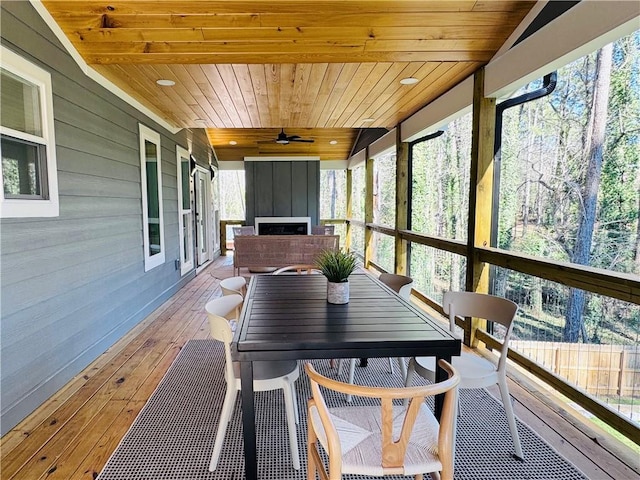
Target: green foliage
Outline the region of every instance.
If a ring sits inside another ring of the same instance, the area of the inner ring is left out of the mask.
[[[246,216],[245,199],[245,174],[244,170],[220,170],[218,176],[220,199],[220,220],[244,220]]]
[[[538,237],[544,237],[548,247],[552,245],[568,254],[556,258],[565,260],[573,256],[580,223],[585,213],[583,198],[589,153],[587,149],[589,117],[592,107],[596,61],[596,52],[558,70],[558,84],[552,95],[506,110],[503,118],[500,199],[498,226],[498,247],[543,256],[547,255],[541,245],[532,245],[537,241],[528,237],[533,229]],[[602,166],[595,222],[588,265],[621,272],[640,274],[640,266],[636,258],[640,201],[640,36],[640,31],[615,42]],[[514,95],[522,93],[526,87]]]
[[[395,207],[396,199],[396,152],[374,158],[373,167],[374,178],[373,193],[373,222],[379,224],[391,227],[395,226],[396,211]]]
[[[364,164],[352,169],[352,218],[357,220],[364,221],[365,217],[365,193],[366,189],[365,168]]]
[[[346,170],[320,169],[320,218],[325,219],[331,219],[333,218],[342,219],[346,218]]]
[[[315,261],[318,268],[328,280],[329,282],[338,283],[347,282],[349,275],[356,269],[357,259],[354,253],[338,249],[334,250],[326,250],[320,253]]]

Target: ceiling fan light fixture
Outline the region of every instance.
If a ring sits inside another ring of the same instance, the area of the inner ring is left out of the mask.
[[[160,79],[156,80],[156,83],[161,86],[173,86],[177,83],[175,81],[168,79]]]
[[[402,78],[400,81],[401,84],[406,85],[412,85],[418,83],[419,80],[417,78],[413,77],[405,77],[407,78]]]
[[[335,145],[339,142],[336,140],[331,140],[329,143],[332,145]]]

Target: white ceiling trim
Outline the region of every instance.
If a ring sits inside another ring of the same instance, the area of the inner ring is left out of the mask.
[[[445,126],[453,120],[471,111],[473,100],[473,91],[474,79],[472,75],[436,99],[406,120],[401,125],[402,142],[410,142],[416,140]]]
[[[508,94],[531,81],[535,80],[583,56],[591,53],[601,47],[637,30],[640,24],[640,2],[634,1],[582,1],[523,41],[486,66],[485,81],[485,96],[498,98]]]
[[[48,26],[80,68],[84,74],[105,88],[173,134],[177,133],[182,129],[164,119],[148,108],[124,91],[100,74],[87,64],[69,40],[40,0],[30,0],[31,4]]]
[[[509,50],[537,17],[547,4],[548,0],[539,0],[533,7],[504,43],[500,49],[496,52],[491,60],[492,61],[501,56]]]
[[[243,170],[245,169],[244,162],[242,161],[222,161],[218,162],[218,169],[221,170]]]
[[[367,150],[368,149],[364,148],[350,157],[348,161],[348,169],[353,169],[365,163],[367,158]]]
[[[320,162],[320,170],[344,170],[348,168],[349,162],[346,160],[324,160]]]
[[[243,158],[245,162],[258,161],[262,162],[267,161],[320,161],[320,156],[291,156],[287,157],[279,156],[248,156]]]
[[[375,141],[370,144],[368,148],[368,156],[371,158],[387,153],[390,151],[395,149],[396,139],[396,127]]]

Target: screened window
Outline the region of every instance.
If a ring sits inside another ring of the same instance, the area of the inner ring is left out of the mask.
[[[379,224],[395,228],[396,210],[395,212],[396,192],[396,153],[394,151],[375,158],[373,164],[373,223]]]
[[[365,169],[365,165],[360,165],[352,170],[352,218],[357,220],[364,221],[365,217],[365,192],[366,188]]]
[[[549,95],[507,110],[503,115],[498,233],[497,247],[531,255],[627,273],[640,274],[640,247],[638,219],[640,215],[640,73],[640,30],[558,70],[556,89]],[[528,84],[514,96],[536,87]]]
[[[160,134],[140,124],[139,126],[140,138],[141,172],[143,224],[144,233],[143,237],[145,265],[145,272],[162,264],[165,260],[162,191],[161,156]]]
[[[1,175],[2,187],[2,217],[20,217],[57,216],[59,211],[55,151],[51,81],[50,74],[3,47],[1,51],[3,62],[0,68],[0,105],[2,112],[0,116],[0,146],[2,162]]]
[[[352,187],[351,191],[352,209],[352,219],[364,222],[365,218],[365,192],[366,188],[365,169],[364,164],[357,167],[352,170]],[[364,229],[361,225],[351,224],[351,250],[364,257]]]
[[[434,138],[413,144],[411,152],[412,169],[411,222],[411,229],[418,232],[449,239],[466,240],[467,233],[468,202],[470,173],[472,113],[470,113],[453,121],[448,125],[443,134]]]
[[[320,217],[323,219],[346,219],[346,170],[322,169],[320,172]]]
[[[246,217],[245,192],[245,174],[244,170],[219,170],[220,200],[220,220],[244,220]]]

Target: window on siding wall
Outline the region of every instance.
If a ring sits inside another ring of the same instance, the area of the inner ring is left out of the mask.
[[[146,272],[164,263],[165,257],[162,193],[161,154],[160,135],[156,132],[140,124],[139,126],[140,138],[142,201],[143,225],[143,236],[145,267]]]
[[[2,46],[2,65],[0,69],[0,105],[2,113],[0,117],[1,153],[2,162],[1,177],[3,187],[0,199],[2,217],[47,217],[58,216],[59,212],[52,95],[51,80],[50,74]]]

